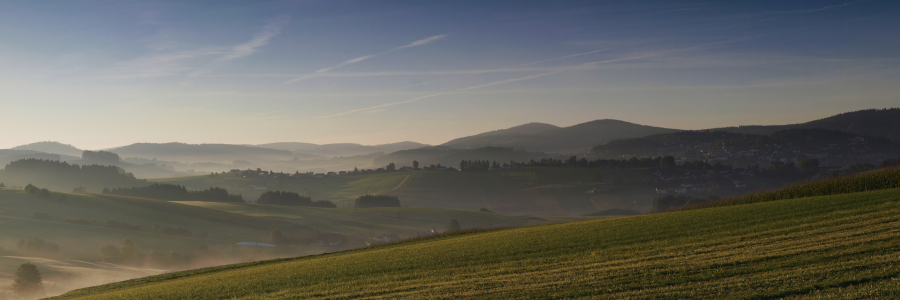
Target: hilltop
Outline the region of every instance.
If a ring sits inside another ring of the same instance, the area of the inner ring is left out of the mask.
[[[557,152],[574,152],[585,151],[594,146],[618,139],[640,137],[655,134],[674,132],[679,130],[641,125],[617,120],[606,119],[587,122],[567,127],[559,127],[552,125],[540,123],[530,123],[506,129],[488,132],[476,135],[454,139],[441,145],[446,147],[464,149],[470,149],[486,147],[507,147],[532,151]]]
[[[756,125],[716,128],[712,130],[726,131],[729,132],[762,135],[768,135],[778,131],[793,129],[809,129],[813,128],[820,129],[837,130],[865,136],[884,137],[892,140],[896,142],[900,142],[900,108],[891,108],[889,109],[869,109],[843,113],[829,117],[803,123],[783,125]]]
[[[761,299],[811,296],[827,298],[889,298],[900,292],[895,280],[900,263],[895,238],[900,226],[900,188],[860,193],[786,200],[667,213],[454,235],[323,255],[227,266],[166,274],[73,291],[54,299],[191,298],[199,299],[304,298],[488,298],[511,299],[536,298],[757,298]]]
[[[30,150],[48,153],[65,155],[79,157],[82,155],[83,150],[68,144],[63,144],[59,142],[51,141],[45,141],[41,142],[37,142],[29,144],[17,146],[9,149],[16,150]]]
[[[858,163],[876,166],[886,159],[895,159],[900,151],[900,145],[884,137],[859,135],[842,131],[810,128],[812,129],[792,129],[780,130],[767,135],[761,135],[708,130],[692,131],[653,135],[640,138],[618,140],[594,147],[590,153],[600,157],[632,157],[673,156],[683,161],[708,160],[716,160],[723,164],[731,164],[742,166],[757,164],[761,167],[766,167],[770,161],[793,162],[804,159],[817,159],[822,166],[850,166]]]

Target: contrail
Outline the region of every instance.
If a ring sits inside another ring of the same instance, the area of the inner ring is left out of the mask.
[[[353,58],[331,67],[320,69],[310,75],[306,75],[286,81],[284,84],[289,84],[310,78],[315,77],[320,73],[325,73],[338,68],[353,64],[378,56],[403,49],[413,47],[422,46],[441,39],[447,36],[447,33],[442,35],[437,35],[418,40],[405,45],[399,46],[389,50],[378,53]]]

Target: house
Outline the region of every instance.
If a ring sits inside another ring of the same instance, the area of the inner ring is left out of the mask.
[[[239,173],[242,171],[239,169],[232,169],[228,172],[233,173]]]
[[[686,188],[678,188],[674,189],[674,192],[678,194],[683,194],[687,193],[688,189]]]
[[[257,190],[264,190],[268,188],[265,186],[249,185],[250,189]]]
[[[347,175],[348,174],[347,171],[342,171],[338,172],[338,175],[343,176],[343,175]]]
[[[319,234],[318,237],[318,241],[320,246],[337,246],[341,245],[345,238],[343,235],[337,234]]]
[[[733,181],[735,188],[745,188],[747,185],[744,183],[740,181]]]
[[[667,194],[667,190],[664,188],[656,188],[656,194]]]

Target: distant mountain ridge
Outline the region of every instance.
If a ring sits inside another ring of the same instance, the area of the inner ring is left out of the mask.
[[[505,129],[455,139],[441,145],[446,147],[462,149],[470,149],[486,147],[508,147],[533,151],[556,152],[586,152],[592,147],[617,139],[634,138],[657,134],[676,132],[681,130],[641,125],[618,120],[602,119],[583,123],[567,127],[558,127],[553,125],[540,123],[530,123]]]
[[[768,135],[778,131],[793,129],[824,129],[841,131],[865,136],[884,137],[896,142],[900,142],[900,108],[891,108],[887,109],[869,109],[843,113],[829,117],[803,123],[783,125],[757,125],[715,128],[711,130],[760,135]]]
[[[376,145],[364,145],[353,143],[342,143],[324,144],[320,145],[311,143],[291,142],[274,143],[254,145],[256,147],[275,149],[307,154],[318,155],[329,157],[336,156],[351,156],[362,155],[379,152],[388,153],[404,150],[426,147],[430,147],[430,145],[407,141],[402,142]]]
[[[108,151],[115,153],[124,158],[132,157],[143,158],[153,158],[164,160],[187,162],[232,162],[236,160],[258,161],[279,160],[290,160],[295,157],[293,153],[289,151],[242,145],[220,144],[189,144],[173,142],[174,143],[138,143],[116,148],[109,149]]]

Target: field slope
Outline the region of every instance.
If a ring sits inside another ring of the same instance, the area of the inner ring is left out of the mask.
[[[73,291],[57,299],[176,299],[377,298],[382,299],[405,298],[608,298],[617,299],[640,298],[747,298],[758,299],[781,298],[896,298],[900,293],[900,244],[896,241],[900,231],[900,188],[860,193],[774,201],[751,204],[513,229],[431,239],[322,255],[172,273]]]

